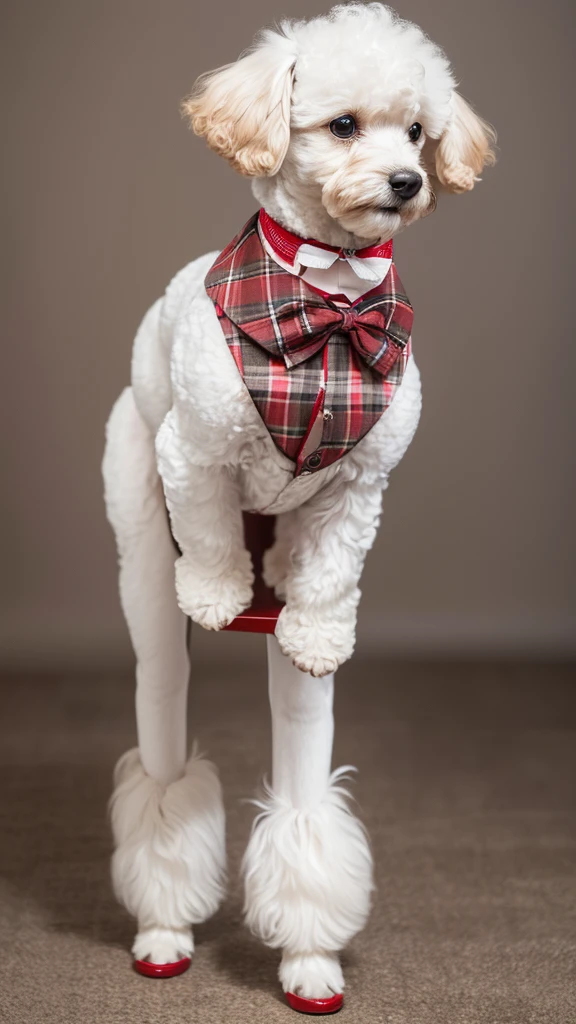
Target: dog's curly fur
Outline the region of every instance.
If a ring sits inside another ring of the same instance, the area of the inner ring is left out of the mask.
[[[246,856],[247,918],[269,943],[284,946],[281,976],[284,986],[318,998],[344,985],[335,953],[367,919],[372,863],[363,832],[330,781],[329,767],[304,767],[305,756],[331,746],[331,707],[320,691],[336,668],[352,654],[361,569],[379,523],[382,492],[417,428],[421,402],[419,374],[412,356],[391,407],[344,459],[315,474],[293,478],[293,465],[276,449],[241,379],[202,282],[216,254],[211,252],[183,268],[144,319],[134,345],[131,388],[123,393],[110,420],[105,468],[108,510],[121,554],[121,592],[138,660],[138,715],[140,754],[125,762],[113,806],[118,848],[114,861],[117,892],[140,922],[136,954],[168,960],[192,948],[187,926],[217,906],[225,864],[220,790],[211,768],[196,760],[184,769],[182,612],[207,629],[221,629],[251,603],[253,572],[241,529],[243,508],[277,515],[276,543],[265,559],[265,578],[286,601],[276,629],[281,649],[306,676],[273,701],[275,750],[280,743],[286,778],[292,770],[316,796],[302,813],[285,793],[271,792]],[[332,245],[355,248],[388,239],[435,207],[438,188],[460,193],[472,188],[485,165],[493,162],[494,133],[457,92],[447,57],[421,31],[378,3],[352,3],[308,22],[283,22],[278,29],[265,31],[239,61],[201,77],[183,106],[193,128],[238,171],[252,178],[254,195],[269,214],[293,233]],[[414,197],[398,201],[389,178],[398,169],[419,173],[423,185]],[[354,116],[357,130],[350,139],[336,138],[329,123],[345,114]],[[164,499],[181,553],[174,575]],[[173,820],[160,813],[173,790],[178,798]],[[423,127],[414,141],[409,131],[416,121]],[[201,800],[193,789],[204,778]],[[193,819],[201,803],[203,821]]]

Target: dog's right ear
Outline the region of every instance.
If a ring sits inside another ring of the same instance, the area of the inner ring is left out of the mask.
[[[288,149],[290,133],[290,104],[296,54],[294,41],[277,31],[268,30],[263,33],[253,49],[240,57],[236,62],[201,76],[196,82],[191,94],[183,103],[183,111],[188,118],[195,133],[206,138],[207,144],[217,153],[228,159],[234,169],[245,175],[257,177],[274,175],[278,170]]]

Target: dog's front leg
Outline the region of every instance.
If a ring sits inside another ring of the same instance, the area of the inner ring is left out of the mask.
[[[223,628],[251,604],[254,575],[249,552],[245,549],[240,501],[233,470],[228,464],[200,465],[193,462],[180,436],[176,414],[168,414],[157,436],[156,447],[159,468],[174,537],[181,551],[181,556],[176,563],[176,587],[178,603],[183,612],[205,628],[216,630]]]
[[[366,923],[372,888],[372,862],[366,832],[352,813],[343,784],[345,768],[330,772],[334,724],[332,708],[334,681],[332,674],[316,680],[296,669],[280,652],[276,639],[268,636],[269,692],[272,717],[273,749],[272,786],[267,786],[244,858],[246,920],[253,932],[272,948],[283,948],[280,977],[284,990],[311,999],[325,999],[343,991],[344,982],[337,954]]]
[[[285,585],[286,605],[279,618],[276,633],[282,650],[300,670],[321,677],[333,671],[353,654],[355,639],[356,611],[360,595],[358,584],[366,553],[372,545],[379,521],[382,497],[381,485],[359,479],[343,482],[338,478],[296,511],[290,569]]]

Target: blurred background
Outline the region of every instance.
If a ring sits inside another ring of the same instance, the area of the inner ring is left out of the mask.
[[[178,105],[199,73],[236,58],[260,26],[286,15],[299,17],[327,10],[322,0],[245,0],[243,4],[201,5],[190,0],[6,1],[2,4],[3,216],[2,473],[0,607],[0,666],[18,668],[112,667],[130,664],[131,654],[117,598],[114,544],[104,516],[100,471],[105,418],[128,378],[132,340],[141,317],[180,267],[203,252],[223,246],[256,207],[249,186],[186,129]],[[396,258],[416,311],[414,346],[423,377],[424,411],[415,442],[394,475],[385,500],[386,531],[367,560],[357,649],[366,654],[567,656],[576,652],[574,561],[576,509],[574,478],[574,406],[573,246],[567,230],[573,211],[574,132],[563,101],[574,89],[569,4],[490,0],[478,7],[458,0],[400,0],[399,13],[421,25],[452,59],[462,92],[499,131],[500,160],[471,195],[443,198],[435,215],[398,238]],[[198,637],[218,656],[237,656],[237,639]]]

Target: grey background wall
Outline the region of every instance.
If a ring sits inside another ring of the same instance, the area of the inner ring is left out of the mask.
[[[106,415],[128,378],[131,343],[139,318],[181,265],[210,248],[224,244],[255,207],[248,186],[185,129],[177,106],[198,73],[235,58],[260,26],[280,17],[323,12],[329,5],[318,0],[248,0],[205,5],[186,0],[52,0],[5,0],[2,9],[2,84],[4,170],[1,448],[3,489],[0,507],[0,664],[58,667],[126,663],[130,653],[117,598],[113,541],[103,515],[99,469]],[[436,215],[407,232],[397,243],[397,259],[416,308],[415,349],[424,379],[424,411],[420,430],[386,497],[385,527],[364,575],[359,648],[365,652],[574,653],[574,415],[573,242],[567,230],[574,210],[574,133],[569,98],[574,95],[573,19],[568,2],[398,0],[401,15],[418,22],[449,52],[464,93],[498,129],[502,151],[498,165],[471,196],[443,200]],[[243,638],[198,639],[235,657]]]

